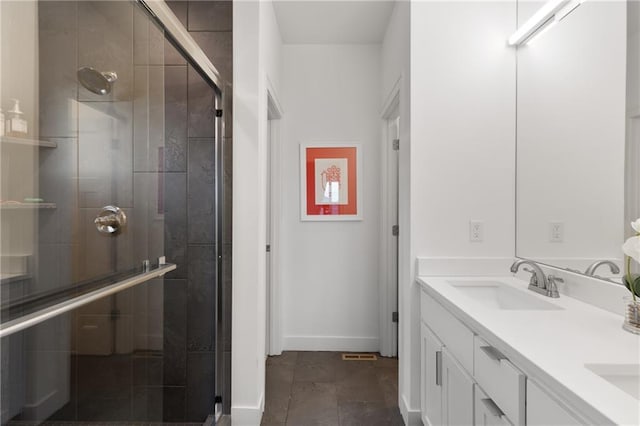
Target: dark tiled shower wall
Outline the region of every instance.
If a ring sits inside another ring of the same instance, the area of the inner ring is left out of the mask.
[[[166,96],[167,112],[165,119],[166,134],[171,134],[175,141],[185,141],[181,146],[175,144],[172,156],[167,157],[167,170],[165,174],[165,252],[169,261],[179,264],[177,269],[165,277],[164,369],[164,412],[166,421],[203,421],[211,411],[215,395],[214,382],[215,357],[216,297],[215,293],[217,278],[215,213],[215,143],[213,125],[214,120],[213,91],[206,84],[201,85],[186,76],[196,73],[189,65],[168,65],[165,76],[166,90],[174,93]],[[170,103],[177,101],[177,105],[187,105],[183,111],[174,104],[174,112],[169,115]],[[182,99],[178,98],[177,88],[181,88]],[[182,126],[188,117],[189,126]],[[202,118],[194,121],[193,116]],[[189,137],[195,133],[199,137]]]
[[[215,248],[217,236],[214,228],[215,142],[213,91],[170,45],[165,45],[165,136],[166,163],[165,186],[167,195],[166,208],[165,249],[168,257],[181,266],[165,280],[165,330],[164,409],[166,421],[197,421],[210,414],[215,379],[223,384],[223,412],[230,413],[231,306],[231,157],[232,5],[231,1],[197,1],[168,1],[169,6],[210,59],[226,83],[223,110],[226,136],[223,141],[223,230],[222,265],[216,265]],[[222,348],[215,348],[215,299],[211,297],[216,280],[216,267],[221,267],[223,279],[222,292]],[[214,378],[213,371],[216,360],[216,350],[222,350],[223,369]],[[182,301],[179,307],[174,304],[174,300]]]

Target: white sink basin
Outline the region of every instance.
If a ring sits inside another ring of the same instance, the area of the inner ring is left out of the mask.
[[[640,364],[585,364],[585,367],[600,377],[623,391],[637,400],[640,400]]]
[[[450,284],[462,293],[488,308],[502,310],[562,310],[563,308],[541,299],[540,296],[515,289],[504,283],[498,281],[488,280],[448,280]]]

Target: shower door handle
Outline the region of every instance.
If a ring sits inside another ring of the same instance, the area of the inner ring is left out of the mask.
[[[112,234],[117,233],[124,227],[126,226],[127,218],[124,212],[119,207],[110,205],[103,207],[94,220],[97,230],[102,233]]]

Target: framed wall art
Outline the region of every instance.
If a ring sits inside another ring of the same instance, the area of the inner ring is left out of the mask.
[[[362,220],[362,153],[360,144],[300,144],[301,183],[301,221],[339,221]]]

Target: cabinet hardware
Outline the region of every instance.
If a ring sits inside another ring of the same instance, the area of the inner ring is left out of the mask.
[[[435,378],[436,386],[441,386],[442,382],[442,351],[436,351],[436,371]]]
[[[495,417],[501,418],[504,414],[491,398],[486,398],[485,399],[481,399],[482,402],[485,406],[488,411]]]
[[[503,359],[507,359],[499,350],[491,346],[480,346],[480,348],[487,356],[495,361],[499,361]]]

